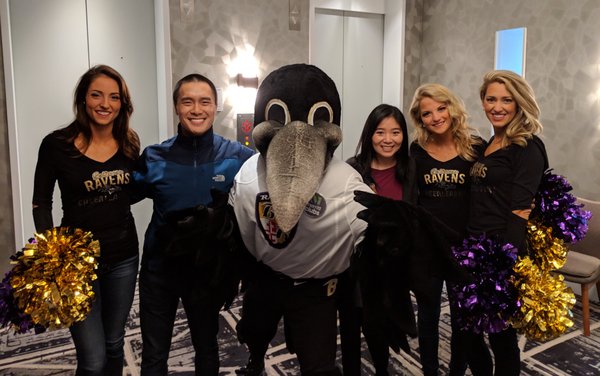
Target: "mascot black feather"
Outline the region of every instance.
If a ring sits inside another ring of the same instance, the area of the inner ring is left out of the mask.
[[[470,277],[455,261],[450,250],[450,244],[456,240],[457,234],[451,229],[423,208],[401,201],[397,201],[373,194],[357,191],[355,199],[367,208],[357,215],[369,224],[363,240],[353,258],[353,267],[356,271],[360,284],[363,303],[365,326],[385,335],[389,346],[396,352],[403,351],[410,353],[407,336],[414,337],[418,335],[410,292],[412,291],[419,300],[430,305],[438,304],[430,282],[432,277],[450,281],[469,281]]]

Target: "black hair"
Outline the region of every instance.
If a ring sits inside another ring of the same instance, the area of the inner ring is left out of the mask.
[[[348,161],[362,176],[366,184],[371,185],[375,184],[371,174],[371,161],[375,158],[376,154],[372,144],[372,138],[379,124],[385,119],[389,117],[394,118],[401,128],[403,135],[403,139],[401,143],[401,147],[395,155],[396,162],[396,178],[399,182],[403,182],[405,178],[409,162],[407,125],[403,114],[397,107],[386,104],[381,104],[374,108],[368,116],[365,122],[357,147],[355,156]]]
[[[203,82],[207,83],[210,87],[214,97],[215,105],[217,102],[217,90],[213,82],[209,79],[201,74],[194,73],[185,76],[178,81],[175,86],[173,92],[173,102],[176,107],[179,96],[179,92],[181,87],[184,83],[193,82]]]

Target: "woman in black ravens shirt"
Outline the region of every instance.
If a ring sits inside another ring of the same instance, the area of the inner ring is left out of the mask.
[[[418,205],[422,206],[455,231],[461,238],[465,236],[467,223],[470,185],[469,170],[478,156],[482,153],[483,141],[467,123],[468,115],[461,100],[447,88],[441,85],[431,83],[420,86],[415,92],[410,109],[411,119],[415,127],[414,140],[410,148],[410,153],[416,164],[416,176]],[[418,300],[418,332],[420,357],[424,375],[437,375],[439,366],[438,354],[439,336],[438,329],[443,282],[441,278],[431,280],[431,291],[435,291],[436,303]],[[454,312],[452,312],[452,325],[450,375],[463,375],[467,366],[466,350],[471,341],[468,333],[461,332],[457,326]],[[478,369],[472,369],[473,375],[479,375]]]
[[[138,240],[134,222],[130,209],[130,188],[132,181],[131,173],[140,148],[138,136],[129,127],[129,119],[133,110],[127,86],[119,73],[107,66],[101,65],[90,68],[81,78],[75,90],[74,99],[75,120],[69,125],[46,136],[40,146],[34,181],[33,216],[37,233],[53,228],[52,211],[52,196],[57,180],[61,193],[63,217],[60,225],[91,231],[95,239],[99,239],[101,255],[99,260],[98,277],[93,283],[95,298],[91,310],[86,319],[71,326],[70,331],[75,345],[77,357],[77,375],[121,375],[123,368],[123,347],[126,321],[132,304],[138,267]]]
[[[477,235],[484,234],[516,246],[521,254],[526,250],[527,221],[533,200],[543,174],[548,165],[544,144],[536,135],[542,131],[542,126],[539,120],[540,111],[535,99],[533,90],[521,76],[509,71],[493,71],[485,75],[479,92],[485,114],[493,127],[494,135],[488,143],[484,153],[473,166],[470,173],[472,183],[470,213],[467,229],[471,234]],[[494,355],[495,375],[520,375],[520,350],[515,329],[509,327],[501,332],[489,334],[489,342]],[[489,368],[490,375],[492,366],[490,357],[481,356],[476,359]]]

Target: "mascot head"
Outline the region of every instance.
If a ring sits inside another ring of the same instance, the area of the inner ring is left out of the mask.
[[[255,104],[255,128],[252,135],[257,149],[265,160],[267,177],[266,182],[277,223],[283,232],[290,232],[297,223],[307,204],[317,191],[324,172],[336,148],[341,142],[340,116],[341,112],[339,95],[333,80],[317,67],[304,64],[295,64],[282,67],[274,71],[266,77],[259,87]]]

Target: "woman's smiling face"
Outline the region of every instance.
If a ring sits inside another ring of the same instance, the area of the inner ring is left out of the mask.
[[[493,82],[487,88],[482,102],[483,108],[488,119],[494,128],[495,129],[499,129],[503,128],[513,120],[516,114],[517,110],[516,102],[503,83]]]
[[[120,111],[121,107],[121,100],[118,83],[113,79],[104,75],[100,75],[91,82],[87,92],[85,101],[86,111],[92,125],[101,126],[112,126]]]
[[[404,137],[400,124],[391,116],[383,119],[377,127],[372,137],[372,144],[378,158],[382,158],[386,159],[391,158],[399,151]]]

